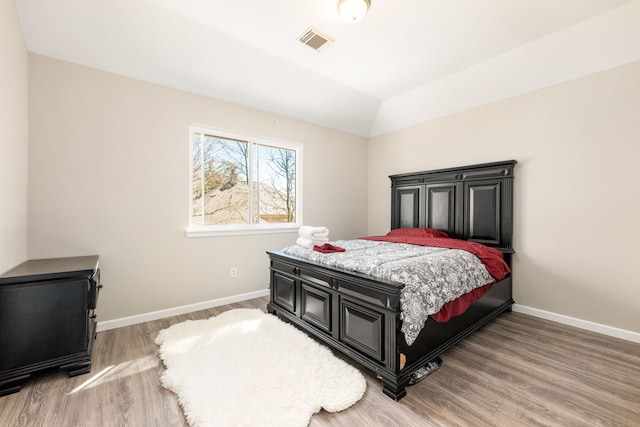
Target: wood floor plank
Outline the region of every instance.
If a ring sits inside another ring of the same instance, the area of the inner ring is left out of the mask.
[[[578,376],[576,371],[569,369],[559,369],[551,363],[547,364],[533,363],[527,358],[522,358],[518,353],[512,353],[507,357],[503,357],[499,359],[497,364],[487,367],[480,367],[477,371],[497,377],[502,376],[504,390],[511,390],[511,399],[520,398],[520,406],[533,405],[539,405],[539,411],[544,407],[547,414],[555,414],[560,422],[569,425],[578,421],[619,418],[620,400],[615,407],[616,412],[611,411],[600,403],[609,400],[612,396],[601,393],[601,390]],[[465,361],[471,361],[479,351],[471,346],[473,354],[462,354]]]
[[[364,397],[352,407],[339,413],[320,412],[312,417],[309,427],[398,426],[415,427],[484,426],[609,426],[640,427],[640,345],[517,313],[505,313],[445,353],[443,366],[428,378],[408,389],[408,395],[397,403],[382,394],[382,384],[373,373],[356,364],[366,377],[368,387]],[[92,372],[71,379],[63,372],[52,372],[36,376],[25,384],[21,392],[0,398],[0,423],[3,427],[152,426],[187,427],[187,422],[175,395],[161,386],[160,377],[164,369],[154,340],[159,331],[181,321],[205,319],[234,308],[266,308],[267,298],[246,301],[99,333],[94,349]]]

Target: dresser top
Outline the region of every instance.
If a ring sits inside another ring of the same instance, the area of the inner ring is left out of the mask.
[[[25,283],[50,280],[80,278],[90,278],[98,270],[98,255],[87,256],[41,259],[29,260],[19,265],[0,276],[0,285],[6,285],[20,283]]]

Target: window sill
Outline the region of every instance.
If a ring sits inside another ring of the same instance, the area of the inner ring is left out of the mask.
[[[192,226],[185,230],[185,236],[189,238],[210,237],[238,235],[278,234],[279,233],[293,233],[298,231],[301,225],[297,224],[289,224],[276,227],[271,226],[267,227],[254,226],[243,228],[224,228],[202,227]]]

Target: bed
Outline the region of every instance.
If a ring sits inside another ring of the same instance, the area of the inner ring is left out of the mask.
[[[390,176],[391,184],[391,234],[398,242],[384,244],[404,244],[404,234],[417,230],[440,231],[452,239],[437,235],[433,241],[456,240],[461,245],[477,246],[486,252],[498,253],[505,266],[503,274],[493,278],[490,283],[460,297],[467,302],[455,307],[467,307],[449,319],[439,313],[429,316],[422,327],[409,336],[402,305],[406,305],[406,285],[393,276],[386,277],[355,271],[340,265],[329,265],[319,257],[308,259],[293,252],[268,251],[270,266],[270,297],[267,310],[376,373],[383,383],[383,393],[397,401],[405,396],[407,386],[415,380],[417,373],[421,372],[449,348],[500,314],[511,309],[513,303],[511,270],[513,223],[513,185],[515,160],[504,161]],[[376,236],[359,242],[372,242],[383,244]]]

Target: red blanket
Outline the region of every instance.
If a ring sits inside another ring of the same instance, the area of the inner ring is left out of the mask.
[[[345,249],[331,244],[330,243],[326,243],[322,245],[314,245],[313,250],[323,253],[345,252]]]
[[[369,236],[362,239],[400,243],[405,243],[426,246],[455,249],[461,249],[472,253],[481,259],[490,274],[497,280],[503,279],[511,271],[504,260],[503,254],[497,249],[486,246],[478,243],[449,238],[435,237],[391,236]],[[438,322],[446,322],[451,318],[461,314],[474,302],[480,298],[490,289],[494,282],[475,289],[444,305],[439,312],[431,315],[434,320]]]

